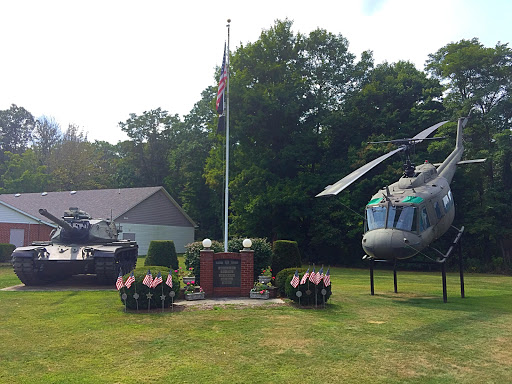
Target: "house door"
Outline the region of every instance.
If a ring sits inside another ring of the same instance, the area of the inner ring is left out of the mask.
[[[24,229],[10,229],[10,243],[16,246],[17,247],[23,246],[24,244]]]

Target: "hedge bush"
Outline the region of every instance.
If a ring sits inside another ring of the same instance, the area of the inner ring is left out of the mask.
[[[308,280],[305,284],[299,285],[295,288],[289,283],[285,285],[286,296],[290,299],[298,303],[299,299],[295,293],[300,290],[302,293],[300,300],[300,305],[305,306],[323,305],[324,301],[324,297],[321,293],[322,289],[326,289],[325,302],[327,302],[331,295],[331,289],[332,285],[325,287],[323,281],[323,280],[316,286],[312,283]],[[299,274],[299,278],[302,279],[304,273]],[[290,275],[290,281],[292,276],[294,274]],[[315,300],[315,292],[316,294],[316,303]]]
[[[200,252],[203,248],[202,241],[196,241],[185,246],[186,251],[185,254],[185,265],[187,269],[193,268],[193,272],[196,278],[196,284],[200,284]],[[223,243],[213,240],[211,248],[215,253],[219,252],[223,252]]]
[[[284,240],[276,240],[273,245],[273,253],[272,264],[271,264],[274,276],[280,271],[287,268],[297,267],[301,267],[301,259],[299,250],[298,245],[296,241]]]
[[[172,240],[152,240],[150,243],[144,265],[147,266],[163,266],[174,270],[178,269],[179,265],[174,243]]]
[[[256,281],[262,270],[268,267],[271,263],[273,257],[272,246],[266,239],[262,238],[255,238],[251,240],[252,244],[250,249],[254,251],[254,280]],[[238,252],[243,249],[243,242],[244,238],[235,238],[228,241],[228,252]]]
[[[0,243],[0,262],[6,262],[10,261],[12,253],[16,247],[15,245],[6,243]]]
[[[144,267],[136,268],[134,271],[135,282],[128,288],[124,287],[119,290],[119,296],[123,304],[122,294],[126,292],[127,296],[126,305],[128,309],[137,309],[137,302],[138,301],[138,310],[148,310],[148,299],[146,295],[149,293],[153,294],[150,303],[150,308],[162,308],[161,294],[165,295],[164,305],[166,308],[170,306],[171,302],[171,298],[169,295],[171,288],[165,283],[167,279],[169,271],[169,268],[158,266],[146,266]],[[152,289],[142,284],[143,280],[147,273],[149,268],[151,272],[154,280],[159,272],[161,273],[163,281],[156,288]],[[178,295],[180,288],[180,283],[176,273],[172,272],[172,277],[173,285],[172,289],[175,293],[174,300],[178,299]],[[123,275],[123,282],[131,275],[130,274]],[[136,292],[139,296],[137,300],[133,297]]]
[[[251,239],[252,243],[251,250],[254,250],[254,280],[256,280],[262,269],[266,268],[271,263],[272,257],[272,248],[270,244],[266,239],[260,238]],[[202,241],[195,242],[185,246],[186,250],[185,257],[185,264],[187,268],[193,268],[194,274],[196,276],[196,280],[200,283],[200,252],[203,248]],[[243,245],[242,245],[244,238],[236,238],[228,241],[228,252],[238,252],[243,249]],[[223,242],[213,240],[211,248],[215,253],[224,251],[224,246]]]
[[[285,268],[277,273],[275,280],[275,286],[277,287],[278,291],[281,296],[285,296],[286,295],[285,288],[287,283],[288,285],[297,269],[297,268]],[[305,270],[301,268],[298,268],[298,274],[305,272]]]

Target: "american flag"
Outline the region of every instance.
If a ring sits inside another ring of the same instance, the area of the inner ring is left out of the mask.
[[[123,275],[121,270],[120,272],[116,282],[116,286],[117,290],[119,290],[124,286],[123,281]]]
[[[331,284],[330,279],[330,269],[329,267],[323,279],[324,283],[325,288],[326,287],[330,285]]]
[[[218,114],[222,114],[224,109],[224,97],[227,80],[226,54],[226,44],[224,48],[224,53],[220,76],[217,96],[216,103],[216,109],[218,113]]]
[[[290,282],[291,285],[296,289],[299,284],[299,278],[298,271],[297,268],[293,277]]]
[[[319,269],[319,273],[318,271],[315,278],[315,285],[318,285],[321,281],[323,277],[323,265],[320,270]]]
[[[155,288],[156,287],[163,281],[160,271],[159,271],[156,278],[154,279],[152,283],[151,288]]]
[[[315,282],[316,278],[315,267],[313,267],[313,271],[311,273],[309,277],[309,281],[316,284]]]
[[[151,288],[153,279],[152,280],[152,275],[150,271],[149,269],[146,275],[143,280],[143,284]]]
[[[135,279],[133,271],[132,271],[130,275],[127,279],[125,283],[125,287],[127,288],[130,288],[133,282],[135,282]]]
[[[167,278],[167,279],[165,283],[167,285],[171,288],[173,287],[172,279],[172,275],[170,270]]]
[[[306,283],[308,279],[309,275],[310,277],[309,271],[309,267],[308,269],[302,278],[300,282],[301,285]]]

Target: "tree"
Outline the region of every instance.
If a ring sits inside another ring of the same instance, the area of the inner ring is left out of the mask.
[[[0,193],[19,193],[42,192],[46,190],[50,183],[51,177],[47,172],[46,166],[40,165],[34,152],[30,148],[21,154],[15,154],[8,152],[5,153],[5,160],[2,174],[0,178]]]
[[[493,48],[486,48],[475,38],[448,44],[429,56],[426,69],[435,77],[441,80],[446,88],[447,95],[445,104],[454,117],[471,114],[471,119],[465,130],[465,145],[467,158],[488,157],[485,167],[466,167],[460,170],[454,181],[454,195],[458,197],[458,214],[456,218],[457,225],[466,225],[470,244],[468,250],[470,262],[489,267],[493,263],[500,263],[495,255],[502,251],[502,262],[508,263],[508,268],[512,266],[511,252],[512,236],[512,226],[509,219],[512,209],[506,202],[512,198],[511,189],[512,171],[510,146],[511,140],[510,128],[512,121],[511,105],[512,67],[512,51],[507,44],[498,44]]]
[[[34,142],[34,148],[39,157],[42,164],[47,164],[47,161],[52,151],[62,139],[62,134],[60,128],[60,126],[53,117],[42,116],[36,120],[34,130],[32,134],[33,144]]]
[[[297,240],[302,248],[308,248],[310,235],[315,217],[313,208],[316,203],[313,197],[318,185],[317,170],[321,162],[325,136],[333,122],[329,117],[341,108],[348,93],[357,86],[363,65],[357,66],[354,62],[354,56],[347,51],[348,42],[340,35],[334,35],[320,29],[307,36],[292,33],[292,21],[276,21],[272,28],[262,33],[258,41],[239,48],[231,59],[231,137],[230,215],[232,222],[230,229],[231,235],[267,237],[271,240],[287,238]],[[209,186],[217,188],[222,185],[223,169],[223,138],[218,137],[218,141],[209,156],[205,172]]]
[[[8,110],[0,111],[0,161],[3,161],[3,153],[7,151],[17,154],[23,153],[31,139],[31,133],[34,126],[34,119],[31,113],[22,107],[18,107],[13,103]]]
[[[48,167],[52,177],[52,189],[56,191],[63,190],[89,189],[104,188],[108,186],[108,173],[109,167],[102,158],[102,153],[98,151],[96,146],[86,140],[87,135],[75,125],[71,124],[63,135],[63,139],[53,150],[48,160]]]
[[[167,160],[167,155],[176,132],[179,132],[181,123],[178,115],[170,116],[166,110],[157,109],[143,112],[140,116],[132,113],[127,121],[119,123],[120,127],[132,139],[128,144],[132,147],[128,150],[130,153],[129,161],[133,163],[131,168],[137,181],[137,186],[162,185],[168,171]]]

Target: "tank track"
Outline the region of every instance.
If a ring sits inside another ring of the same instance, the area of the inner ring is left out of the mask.
[[[22,257],[18,258],[13,258],[12,262],[15,274],[16,274],[22,283],[28,286],[31,285],[39,285],[47,283],[48,281],[47,279],[41,278],[36,268],[34,268],[34,264],[32,258],[26,257]]]
[[[114,257],[109,257],[105,258],[101,257],[95,259],[95,270],[97,278],[98,283],[103,284],[114,284],[119,273],[119,266]]]

